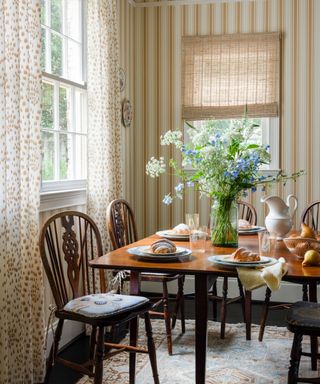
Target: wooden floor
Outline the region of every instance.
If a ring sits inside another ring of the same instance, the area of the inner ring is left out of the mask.
[[[87,356],[84,356],[85,353],[88,354],[88,337],[82,336],[66,348],[64,350],[61,354],[61,356],[67,359],[71,359],[76,362],[80,362],[85,361]],[[50,383],[55,384],[74,384],[81,376],[81,375],[61,365],[58,364],[53,367]],[[239,303],[228,305],[227,322],[232,323],[236,323],[243,322],[242,311]],[[285,311],[281,310],[273,310],[275,311],[270,311],[268,319],[267,325],[285,326]],[[259,324],[262,307],[261,303],[253,303],[252,318],[253,323]],[[186,299],[185,311],[187,319],[194,319],[195,315],[194,310],[194,301],[191,299]],[[209,318],[212,318],[212,313],[210,311],[209,313]],[[209,305],[209,311],[211,310],[211,305]]]

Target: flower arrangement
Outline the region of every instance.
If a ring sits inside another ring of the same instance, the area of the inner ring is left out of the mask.
[[[300,171],[288,176],[280,171],[276,176],[270,175],[263,175],[260,170],[263,165],[270,163],[269,146],[260,145],[255,143],[253,138],[259,125],[246,118],[238,120],[233,120],[231,129],[220,130],[213,124],[207,124],[197,127],[187,123],[190,142],[184,144],[182,140],[183,135],[180,130],[166,132],[161,138],[161,145],[173,145],[181,152],[182,158],[181,167],[175,159],[170,159],[169,165],[173,170],[175,175],[180,176],[181,182],[175,186],[175,190],[164,197],[163,202],[170,205],[175,198],[182,199],[185,187],[195,186],[201,193],[213,198],[217,206],[215,214],[217,222],[212,232],[212,240],[214,244],[232,244],[237,242],[237,225],[231,222],[230,213],[232,202],[237,200],[242,194],[246,195],[248,190],[256,191],[257,187],[261,185],[264,190],[269,183],[281,182],[285,183],[290,179],[295,180],[304,172]],[[152,157],[146,166],[146,173],[152,177],[157,177],[166,172],[166,165],[163,156],[159,160]],[[193,169],[193,172],[187,172],[186,167]]]

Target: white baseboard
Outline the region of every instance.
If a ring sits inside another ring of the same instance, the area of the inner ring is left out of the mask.
[[[299,284],[295,284],[283,281],[281,287],[278,291],[272,293],[271,300],[278,302],[293,302],[298,301],[302,299],[302,286]],[[143,282],[141,287],[143,292],[149,292],[160,293],[162,292],[162,288],[161,284],[154,283],[150,282]],[[228,297],[234,297],[239,295],[238,286],[236,278],[229,278],[228,283]],[[184,289],[185,294],[190,293],[194,293],[194,276],[186,276],[185,284]],[[252,296],[253,300],[264,300],[266,288],[264,287],[254,290]],[[169,293],[176,294],[177,290],[177,285],[176,280],[168,284]],[[221,293],[222,285],[222,280],[220,277],[218,280],[218,293]],[[320,286],[318,286],[318,296],[320,293]]]
[[[69,343],[83,332],[84,332],[85,328],[84,329],[84,324],[79,322],[69,320],[65,320],[64,323],[63,330],[61,338],[59,345],[59,349],[60,349]],[[52,345],[53,339],[53,333],[51,328],[50,327],[48,334],[47,342],[46,357],[48,357]],[[59,320],[55,320],[53,324],[54,333],[55,331]]]

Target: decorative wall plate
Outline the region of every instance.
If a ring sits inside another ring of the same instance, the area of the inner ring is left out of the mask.
[[[130,126],[131,123],[133,118],[133,108],[129,100],[128,99],[124,99],[122,106],[122,121],[124,126],[126,127]]]
[[[120,88],[120,92],[123,92],[125,88],[126,84],[126,78],[124,69],[120,67],[119,70],[119,76]]]

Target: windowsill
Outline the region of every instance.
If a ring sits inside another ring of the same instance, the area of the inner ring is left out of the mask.
[[[40,192],[40,212],[49,211],[53,210],[81,205],[86,205],[86,188],[80,188],[78,189],[73,189],[60,191],[56,191]]]

